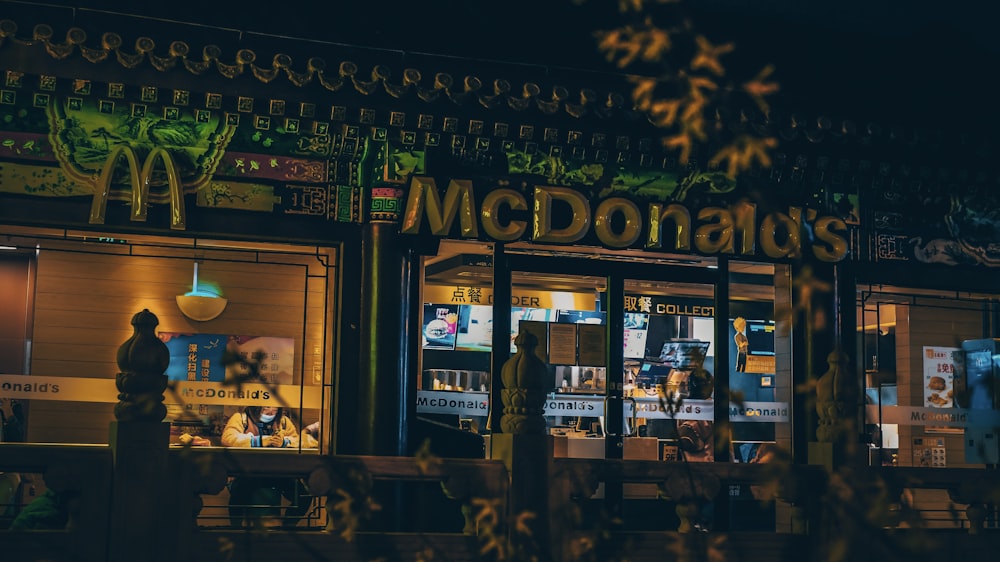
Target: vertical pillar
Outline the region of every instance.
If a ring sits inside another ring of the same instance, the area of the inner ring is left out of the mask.
[[[842,451],[841,445],[848,436],[843,432],[844,411],[840,405],[850,390],[845,387],[851,383],[846,377],[849,367],[839,348],[839,318],[836,299],[836,282],[834,265],[809,260],[797,264],[793,269],[793,309],[799,313],[795,316],[798,326],[794,341],[795,384],[806,384],[817,390],[806,397],[804,407],[795,409],[805,417],[796,424],[806,423],[796,433],[797,440],[806,440],[807,463],[820,464],[832,468],[835,463],[835,451]]]
[[[407,382],[404,373],[400,372],[403,326],[401,322],[406,305],[407,287],[403,278],[403,259],[396,225],[389,222],[370,222],[362,226],[361,291],[358,388],[358,454],[394,456],[404,454],[405,438],[401,433],[404,406],[401,402],[402,388]]]
[[[502,370],[510,355],[512,277],[510,265],[503,243],[498,242],[494,244],[493,267],[493,281],[494,301],[492,306],[493,328],[491,362],[490,409],[488,427],[494,435],[499,432],[503,411],[501,393],[504,387],[501,377]]]
[[[180,521],[171,498],[175,494],[168,471],[169,424],[162,422],[167,412],[162,398],[168,382],[164,373],[169,363],[169,352],[165,344],[158,339],[154,331],[159,319],[147,309],[132,316],[133,335],[120,346],[116,362],[120,370],[116,378],[120,401],[114,408],[115,420],[111,425],[110,443],[113,454],[113,482],[111,518],[109,537],[109,561],[122,562],[140,559],[162,561],[175,560],[177,526],[190,521]]]
[[[623,404],[624,368],[624,351],[621,343],[624,330],[625,290],[625,280],[621,274],[611,274],[606,278],[607,292],[605,343],[606,349],[606,394],[604,404],[605,459],[624,459],[624,408]],[[610,477],[605,480],[605,506],[612,521],[620,521],[623,515],[624,505],[624,481],[620,478]]]
[[[848,433],[845,437],[849,445],[847,462],[853,462],[859,466],[868,465],[867,447],[856,446],[861,442],[860,438],[865,426],[865,404],[864,395],[865,383],[863,362],[859,356],[857,295],[856,274],[850,262],[843,262],[834,266],[835,292],[833,301],[836,318],[835,328],[836,342],[835,348],[845,354],[847,361],[846,366],[848,379],[846,383],[848,391],[847,399],[850,410],[847,414],[849,423]]]
[[[713,424],[714,461],[727,463],[731,461],[730,455],[731,427],[729,416],[731,375],[730,369],[733,362],[729,355],[730,327],[730,290],[729,259],[720,255],[717,259],[717,277],[714,294],[714,338],[716,343],[714,353],[714,365]],[[713,504],[713,513],[712,530],[716,532],[728,531],[730,524],[730,511],[729,480],[722,480],[718,484],[725,493],[717,493],[709,499]]]

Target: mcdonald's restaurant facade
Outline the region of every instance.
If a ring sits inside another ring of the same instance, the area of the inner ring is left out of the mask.
[[[823,457],[833,423],[852,417],[871,465],[977,467],[997,463],[995,386],[1000,213],[996,173],[970,149],[957,155],[928,142],[845,127],[811,128],[761,120],[759,127],[782,138],[772,166],[733,179],[704,165],[703,154],[684,165],[661,147],[657,130],[629,110],[625,79],[433,58],[287,41],[270,53],[221,35],[225,47],[195,43],[181,26],[158,29],[156,42],[89,20],[86,30],[71,21],[36,21],[28,14],[4,22],[0,50],[0,258],[9,291],[0,392],[6,418],[20,405],[28,442],[103,443],[115,400],[115,351],[133,333],[128,319],[145,308],[157,315],[159,336],[171,349],[167,400],[173,440],[186,434],[218,447],[219,422],[247,405],[283,405],[303,424],[322,422],[318,453],[408,455],[430,436],[442,455],[485,457],[502,413],[499,374],[519,331],[535,332],[552,380],[545,416],[558,456],[762,463],[770,447],[788,448],[799,463]],[[223,363],[224,349],[248,358],[263,350],[258,381],[236,387],[225,382],[246,365]],[[838,397],[827,410],[794,389],[816,378],[831,384]],[[664,410],[663,397],[684,398],[677,413]]]

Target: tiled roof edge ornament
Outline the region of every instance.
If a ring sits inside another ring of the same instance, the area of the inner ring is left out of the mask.
[[[568,97],[568,92],[565,87],[556,86],[552,88],[551,98],[547,100],[540,98],[536,98],[536,103],[539,109],[544,113],[550,116],[560,110],[564,100]]]
[[[421,101],[432,102],[444,97],[459,106],[474,100],[488,110],[505,106],[519,112],[534,107],[547,116],[563,111],[576,118],[591,114],[603,119],[618,114],[624,107],[625,96],[616,92],[609,93],[603,103],[594,89],[582,88],[574,97],[568,87],[553,85],[549,96],[543,96],[541,86],[527,81],[518,92],[507,79],[495,79],[486,86],[480,77],[469,75],[459,80],[446,73],[435,73],[432,86],[421,86],[422,72],[411,67],[404,70],[400,81],[392,81],[389,67],[375,64],[368,80],[363,78],[356,62],[343,61],[338,65],[336,76],[328,73],[325,61],[317,57],[309,58],[301,71],[294,70],[292,57],[283,53],[275,54],[268,65],[257,65],[258,54],[247,48],[239,49],[231,63],[223,60],[221,48],[211,43],[203,47],[200,56],[191,57],[191,46],[183,41],[171,41],[164,56],[156,54],[156,42],[149,37],[138,37],[133,50],[123,49],[124,41],[120,33],[108,32],[102,34],[99,47],[86,46],[87,32],[79,27],[70,27],[63,42],[53,40],[55,33],[50,24],[35,25],[31,40],[19,38],[17,23],[4,18],[0,23],[0,47],[8,40],[19,45],[31,47],[41,45],[50,56],[62,61],[78,53],[90,63],[103,63],[113,56],[122,67],[132,70],[147,61],[158,71],[169,71],[179,67],[194,75],[203,75],[214,68],[223,77],[233,79],[248,74],[264,83],[271,83],[284,74],[294,86],[306,86],[315,80],[327,91],[339,91],[349,82],[356,91],[364,95],[374,94],[381,86],[391,97],[399,99],[413,91]]]
[[[510,83],[506,80],[500,79],[496,79],[493,83],[492,93],[488,94],[483,94],[479,96],[479,102],[484,108],[491,109],[497,107],[504,101],[505,97],[509,94],[511,87]]]
[[[528,82],[524,84],[520,97],[512,95],[507,97],[508,106],[516,111],[523,111],[529,106],[531,99],[539,95],[540,91],[540,87],[536,84]]]

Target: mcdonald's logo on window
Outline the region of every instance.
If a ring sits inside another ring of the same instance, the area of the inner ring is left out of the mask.
[[[183,187],[179,169],[170,153],[162,147],[156,147],[151,150],[140,169],[137,153],[132,147],[120,145],[114,148],[106,161],[98,178],[93,199],[89,220],[89,224],[105,224],[107,202],[112,192],[112,184],[115,170],[123,156],[128,169],[131,198],[131,212],[130,217],[132,221],[146,221],[152,178],[155,164],[162,162],[166,174],[170,211],[170,228],[177,230],[185,230],[186,222]]]

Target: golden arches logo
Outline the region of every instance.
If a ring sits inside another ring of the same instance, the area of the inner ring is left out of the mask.
[[[170,153],[162,147],[156,147],[151,150],[140,169],[136,152],[131,147],[119,145],[113,150],[106,161],[97,181],[89,219],[90,224],[104,224],[107,204],[111,191],[112,179],[120,158],[124,156],[128,168],[131,197],[131,221],[146,221],[150,186],[154,165],[161,161],[166,171],[170,209],[170,227],[176,230],[185,230],[186,220],[183,187],[180,177],[180,171]]]

